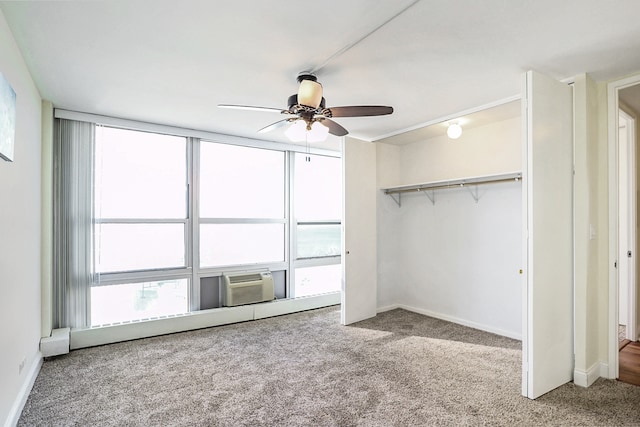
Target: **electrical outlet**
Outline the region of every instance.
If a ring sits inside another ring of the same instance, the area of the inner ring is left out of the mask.
[[[26,358],[23,358],[23,359],[19,365],[19,374],[21,374],[26,362]]]

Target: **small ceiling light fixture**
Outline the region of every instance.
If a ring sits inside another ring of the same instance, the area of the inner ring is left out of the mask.
[[[461,136],[462,132],[462,127],[457,122],[453,122],[448,124],[447,134],[450,139],[457,139]]]

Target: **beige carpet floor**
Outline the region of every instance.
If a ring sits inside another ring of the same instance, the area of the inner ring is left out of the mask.
[[[567,384],[533,401],[520,396],[521,362],[520,342],[401,310],[382,313],[375,318],[347,327],[339,326],[339,308],[331,307],[286,316],[74,351],[67,355],[46,360],[39,375],[19,421],[20,426],[437,426],[489,425],[494,426],[605,426],[640,425],[640,388],[615,381],[601,379],[588,389]]]

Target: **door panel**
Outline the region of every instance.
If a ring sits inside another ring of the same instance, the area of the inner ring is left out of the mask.
[[[524,77],[524,147],[523,178],[525,191],[523,197],[525,221],[525,288],[523,306],[523,395],[533,399],[569,381],[573,378],[573,199],[573,103],[571,87],[540,74],[530,71]]]
[[[376,185],[376,149],[374,144],[347,137],[343,141],[343,211],[343,249],[342,253],[343,267],[341,323],[347,325],[376,315],[377,297],[376,205],[377,192]]]

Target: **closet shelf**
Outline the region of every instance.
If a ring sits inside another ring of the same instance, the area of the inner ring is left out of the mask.
[[[401,196],[403,193],[418,192],[423,192],[435,205],[435,190],[465,187],[469,188],[469,190],[477,203],[478,201],[477,185],[510,181],[520,181],[522,177],[522,172],[512,172],[510,173],[447,180],[429,182],[418,184],[395,187],[387,188],[382,189],[383,193],[393,198],[396,203],[401,207]],[[393,196],[397,193],[397,199]],[[471,190],[475,188],[475,193]]]

